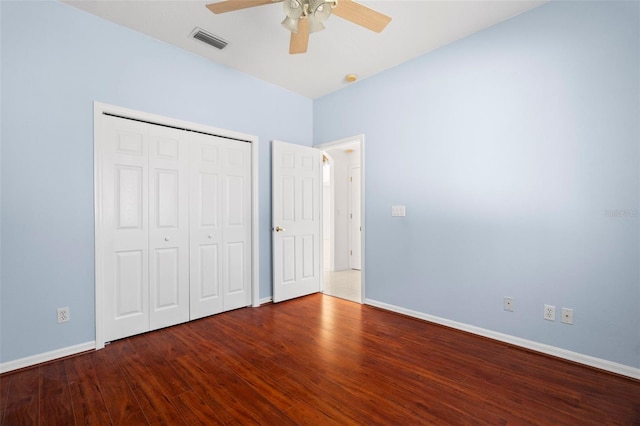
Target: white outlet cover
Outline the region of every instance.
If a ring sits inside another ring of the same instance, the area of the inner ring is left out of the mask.
[[[555,321],[555,311],[556,307],[552,305],[546,305],[545,303],[544,307],[543,316],[544,320]]]
[[[57,311],[57,317],[58,323],[61,323],[70,321],[70,312],[68,307],[63,307],[65,308],[58,308]]]
[[[393,217],[402,217],[406,216],[406,206],[404,205],[395,205],[391,207],[393,208],[391,213]]]
[[[573,323],[573,309],[567,308],[562,308],[561,315],[562,315],[561,322],[567,324],[572,325]]]
[[[514,301],[512,297],[504,297],[504,310],[507,311],[514,311]]]

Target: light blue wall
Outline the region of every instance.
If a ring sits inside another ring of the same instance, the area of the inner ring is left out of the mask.
[[[208,61],[58,2],[21,2],[1,1],[2,175],[2,206],[1,363],[94,340],[94,325],[93,100],[259,136],[260,224],[260,298],[271,296],[270,141],[276,139],[310,145],[312,141],[312,101],[303,97]],[[72,321],[61,326],[56,323],[56,307],[70,306]]]
[[[640,117],[640,33],[639,2],[553,2],[313,102],[315,145],[364,132],[366,140],[366,298],[635,367],[640,367],[639,179]],[[560,307],[574,308],[574,326],[560,323]],[[556,322],[542,320],[544,303],[558,306]],[[390,209],[395,203],[407,205],[406,218],[391,218]],[[515,313],[502,310],[503,295],[515,297]]]

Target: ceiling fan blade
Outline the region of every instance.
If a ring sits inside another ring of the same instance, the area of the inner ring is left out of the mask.
[[[309,22],[308,18],[301,18],[299,24],[298,31],[297,33],[291,32],[290,44],[289,51],[290,54],[298,54],[307,52],[308,47],[309,35]]]
[[[258,6],[265,5],[281,1],[283,0],[227,0],[219,2],[205,5],[210,11],[216,14],[224,13]]]
[[[351,0],[339,0],[337,7],[332,10],[333,14],[338,16],[351,22],[376,32],[381,32],[391,20],[391,17],[383,14]]]

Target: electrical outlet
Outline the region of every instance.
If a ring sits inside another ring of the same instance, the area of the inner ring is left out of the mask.
[[[504,306],[504,310],[507,311],[514,311],[514,301],[512,297],[504,297],[504,302],[503,300]]]
[[[567,308],[562,308],[562,315],[561,322],[567,324],[572,325],[573,323],[573,309]]]
[[[402,205],[394,205],[396,206],[392,206],[392,216],[395,217],[402,217],[406,216],[406,206]]]
[[[60,323],[66,322],[70,321],[70,311],[68,307],[64,307],[62,308],[58,308],[57,311],[57,322]]]
[[[555,313],[556,307],[551,305],[546,305],[545,303],[544,307],[544,311],[543,316],[545,320],[554,321],[555,321]]]

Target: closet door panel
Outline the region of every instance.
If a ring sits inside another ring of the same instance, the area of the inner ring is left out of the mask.
[[[155,249],[155,261],[157,282],[155,286],[156,296],[155,294],[156,305],[156,309],[164,309],[176,307],[180,304],[180,254],[178,248],[169,248],[165,249]]]
[[[251,191],[250,144],[238,141],[225,141],[222,153],[224,178],[222,187],[223,199],[223,226],[224,264],[223,275],[224,311],[247,306],[250,304],[251,268],[250,262],[251,250],[251,230],[250,215]]]
[[[144,315],[145,307],[145,279],[146,274],[144,270],[145,262],[145,254],[143,250],[136,250],[124,251],[115,251],[115,270],[114,291],[115,295],[114,312],[114,319],[119,320],[133,316]]]
[[[199,275],[198,280],[200,285],[199,292],[201,300],[215,299],[220,297],[219,267],[218,262],[219,257],[217,244],[201,244],[199,248],[200,249],[198,262],[199,268]]]
[[[225,269],[227,280],[226,292],[228,296],[232,296],[241,292],[246,292],[244,269],[246,263],[244,242],[238,242],[236,243],[231,243],[226,245],[226,262]]]
[[[198,187],[197,198],[200,210],[199,215],[199,226],[204,227],[217,228],[218,224],[219,209],[218,192],[218,171],[212,171],[210,172],[202,171],[197,175],[198,183]]]
[[[190,265],[190,319],[195,319],[221,312],[223,308],[222,287],[222,271],[221,266],[222,252],[221,247],[222,239],[221,214],[222,210],[220,189],[222,168],[220,161],[220,144],[217,138],[200,134],[191,134],[189,143],[190,161],[190,248],[191,252]]]
[[[102,205],[102,229],[104,245],[100,268],[105,283],[102,294],[103,306],[103,326],[105,342],[148,331],[149,326],[149,312],[148,293],[149,289],[148,210],[148,133],[145,124],[105,116],[105,139],[100,148]]]
[[[150,177],[149,181],[150,253],[150,326],[151,330],[189,321],[189,222],[188,149],[187,132],[150,124],[150,155],[149,159]]]

